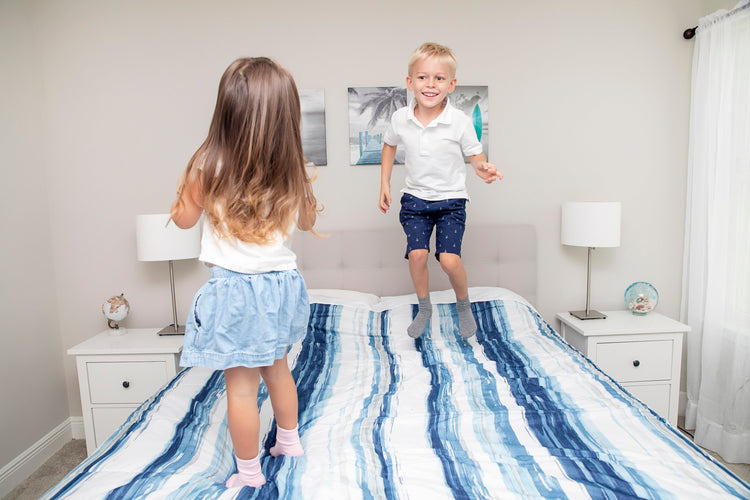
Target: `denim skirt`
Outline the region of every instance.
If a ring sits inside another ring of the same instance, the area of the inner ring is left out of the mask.
[[[274,361],[283,357],[288,347],[306,336],[309,317],[309,301],[304,281],[298,270],[282,271],[254,274],[241,274],[213,265],[210,280],[199,289],[195,296],[186,324],[186,330],[180,366],[202,366],[221,370],[238,366],[255,367],[272,365]]]

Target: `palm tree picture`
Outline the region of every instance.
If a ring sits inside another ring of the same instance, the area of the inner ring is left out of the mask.
[[[402,87],[352,87],[348,88],[349,102],[350,140],[350,160],[352,165],[368,165],[381,163],[382,137],[389,123],[390,118],[394,111],[406,105],[406,89]],[[396,163],[403,163],[403,155],[400,151],[396,157]]]

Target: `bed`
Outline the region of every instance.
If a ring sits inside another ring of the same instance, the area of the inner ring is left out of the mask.
[[[290,350],[289,361],[298,387],[300,436],[306,453],[302,458],[271,457],[267,450],[275,442],[275,428],[265,387],[260,388],[262,468],[268,482],[263,487],[226,489],[222,484],[235,469],[227,425],[223,373],[199,368],[185,369],[135,411],[117,432],[42,498],[358,499],[659,498],[750,498],[750,487],[684,437],[682,433],[651,411],[565,342],[535,310],[536,270],[536,235],[529,226],[472,226],[467,230],[464,252],[471,284],[470,296],[478,327],[477,335],[467,340],[458,336],[454,294],[433,272],[433,316],[428,332],[414,341],[404,333],[417,308],[402,253],[403,241],[398,230],[342,231],[324,240],[298,236],[294,243],[310,292],[312,305],[307,337]]]

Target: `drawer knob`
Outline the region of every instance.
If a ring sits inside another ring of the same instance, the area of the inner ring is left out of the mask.
[[[638,360],[634,360],[633,362],[633,366],[635,367],[639,367],[640,365],[640,361]]]
[[[128,381],[123,381],[122,384],[123,388],[129,388],[130,384],[130,382]]]

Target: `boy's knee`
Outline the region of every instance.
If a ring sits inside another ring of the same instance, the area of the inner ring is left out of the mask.
[[[456,254],[446,253],[440,253],[439,260],[441,267],[446,274],[451,274],[456,271],[462,268],[462,264],[460,256]]]
[[[426,264],[429,256],[429,251],[426,249],[417,249],[410,252],[409,251],[408,258],[409,261],[415,263],[422,263]]]

